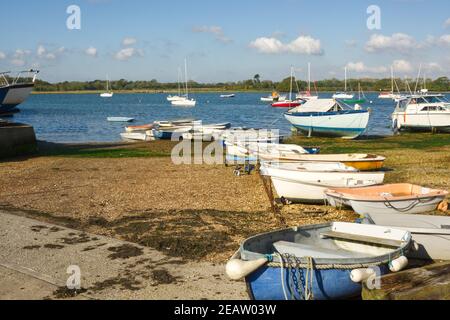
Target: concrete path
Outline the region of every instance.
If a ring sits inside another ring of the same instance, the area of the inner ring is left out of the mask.
[[[224,274],[224,266],[207,263],[184,262],[178,259],[168,257],[157,251],[131,243],[69,229],[0,211],[0,299],[56,299],[60,298],[93,299],[247,299],[244,282],[231,282]],[[67,280],[70,276],[66,270],[71,266],[77,266],[81,272],[81,285],[86,291],[74,297],[70,296],[65,289]]]

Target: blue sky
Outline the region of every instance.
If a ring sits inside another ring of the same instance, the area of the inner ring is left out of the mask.
[[[186,56],[189,64],[189,78],[201,82],[233,81],[251,78],[258,72],[263,79],[279,80],[289,75],[290,65],[294,66],[298,77],[306,78],[307,63],[312,62],[313,79],[343,78],[343,68],[347,65],[350,77],[389,77],[389,67],[394,64],[396,76],[414,76],[421,63],[428,76],[450,76],[450,0],[347,0],[343,1],[263,0],[193,0],[189,1],[125,0],[17,0],[8,3],[8,8],[0,13],[0,26],[3,31],[0,46],[0,70],[18,70],[31,67],[41,68],[41,78],[50,81],[104,79],[107,73],[113,79],[176,81],[178,69]],[[81,10],[81,30],[68,30],[66,26],[67,15],[66,10],[69,5],[78,5]],[[377,5],[381,10],[381,30],[368,30],[366,22],[369,16],[366,11],[370,5]]]

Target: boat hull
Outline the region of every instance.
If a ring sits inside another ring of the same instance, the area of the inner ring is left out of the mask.
[[[0,112],[7,112],[14,109],[17,106],[25,101],[31,93],[35,84],[17,84],[9,86],[0,88]]]
[[[324,136],[339,137],[349,139],[353,139],[358,137],[366,131],[369,121],[370,113],[366,111],[353,110],[351,111],[316,113],[315,112],[309,113],[286,113],[285,117],[296,129],[305,134],[312,136]]]
[[[350,277],[351,270],[327,269],[329,270],[314,270],[313,274],[312,291],[314,300],[341,300],[359,297],[361,294],[361,284],[353,282]],[[246,280],[249,295],[252,300],[286,300],[281,279],[281,268],[271,267],[263,267],[250,275]],[[288,269],[283,269],[285,287],[293,286],[290,273],[294,272]],[[287,299],[303,300],[299,293],[295,293],[293,299],[289,294]],[[388,267],[385,265],[380,268],[381,275],[388,274]],[[305,275],[307,271],[306,269],[300,269],[300,273]]]
[[[450,132],[450,112],[441,112],[419,113],[393,112],[392,116],[393,122],[393,127],[397,129],[403,129],[413,131],[428,131],[433,130],[445,132]]]
[[[302,104],[299,102],[276,102],[272,104],[272,107],[277,108],[294,108],[299,106]]]

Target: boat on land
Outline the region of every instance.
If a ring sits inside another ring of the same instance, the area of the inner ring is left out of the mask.
[[[261,174],[265,176],[269,176],[279,197],[285,202],[314,203],[325,203],[326,199],[325,190],[332,188],[357,188],[382,184],[384,180],[385,171],[367,172],[362,172],[338,162],[296,162],[292,163],[274,162],[261,162]]]
[[[409,184],[389,184],[385,185],[355,189],[337,188],[333,188],[326,191],[327,201],[334,207],[347,206],[352,207],[354,211],[362,216],[372,213],[395,214],[417,214],[424,213],[436,210],[439,204],[446,198],[449,193],[444,190],[432,189],[420,186]]]
[[[450,260],[450,217],[444,216],[408,214],[396,215],[380,213],[370,213],[365,216],[364,222],[382,226],[388,226],[409,231],[412,235],[412,244],[407,254],[407,258],[412,258],[430,260]]]
[[[324,224],[297,227],[256,235],[244,241],[241,245],[239,250],[229,261],[226,266],[226,274],[233,280],[245,279],[250,297],[254,300],[339,300],[360,297],[362,288],[361,283],[374,276],[379,276],[404,269],[408,263],[404,253],[408,251],[411,241],[411,234],[407,231],[389,227],[339,222],[333,222]],[[372,268],[377,267],[378,275]]]
[[[354,95],[350,93],[347,92],[347,67],[345,67],[345,87],[344,92],[337,92],[331,97],[334,99],[353,99],[354,97]]]
[[[219,98],[233,98],[237,95],[233,94],[224,94],[219,96],[221,97]]]
[[[445,96],[441,94],[431,94],[426,90],[422,90],[420,93],[408,96],[398,102],[396,107],[392,115],[392,126],[394,130],[428,131],[435,131],[450,132],[450,102],[446,100]]]
[[[377,155],[371,154],[306,154],[284,153],[280,153],[278,156],[262,154],[261,155],[262,158],[266,157],[268,159],[279,162],[320,162],[324,163],[331,162],[339,162],[345,164],[345,165],[361,171],[369,171],[378,170],[382,168],[386,159],[385,157]]]
[[[290,110],[284,114],[285,118],[299,131],[310,136],[323,136],[340,137],[346,139],[354,139],[360,136],[366,132],[368,126],[370,115],[370,110],[364,110],[359,106],[352,108],[342,102],[332,99],[318,99],[308,101],[301,106]]]
[[[273,103],[271,106],[277,108],[293,108],[297,107],[301,105],[303,101],[301,100],[293,100],[292,97],[293,86],[294,76],[293,71],[294,73],[293,67],[291,67],[290,86],[289,99],[287,100],[277,100],[279,101]]]
[[[189,119],[185,119],[169,120],[156,121],[152,124],[155,126],[162,127],[170,127],[186,125],[193,125],[193,123],[199,121],[195,119],[187,118]]]
[[[164,139],[166,140],[171,139],[175,136],[177,140],[185,138],[182,136],[190,132],[195,133],[196,136],[200,133],[214,134],[218,131],[224,131],[232,126],[227,122],[223,123],[211,124],[205,124],[194,122],[191,123],[181,123],[177,125],[169,126],[156,126],[153,130],[154,136],[158,139]],[[190,137],[186,135],[186,138]]]
[[[0,73],[0,114],[4,114],[12,115],[15,111],[17,106],[24,102],[30,95],[34,87],[35,83],[39,70],[32,70],[28,70],[19,72],[15,77],[11,77],[11,72],[4,72]]]
[[[100,94],[100,97],[105,98],[112,98],[114,94],[112,90],[110,90],[110,83],[109,78],[107,75],[106,84],[106,92]]]
[[[257,156],[260,160],[267,161],[275,161],[282,157],[286,157],[290,155],[313,154],[317,154],[321,151],[319,147],[304,147],[297,145],[290,144],[268,143],[258,143],[256,144],[250,144],[247,148],[249,152]]]
[[[108,116],[107,121],[112,122],[132,122],[136,119],[133,118],[127,117],[109,117]]]
[[[185,95],[180,98],[181,99],[172,100],[171,103],[174,106],[193,107],[197,106],[196,105],[196,100],[191,98],[189,98],[188,79],[187,70],[187,61],[185,58]]]
[[[311,92],[311,65],[312,64],[308,63],[308,89],[306,92],[302,92],[296,95],[296,97],[298,100],[302,100],[306,101],[311,100],[317,100],[319,97],[316,91],[316,95],[312,95]]]
[[[135,132],[139,132],[151,130],[153,129],[153,124],[143,124],[145,125],[128,126],[125,128],[126,132],[131,133]]]
[[[123,140],[132,141],[154,141],[155,139],[152,130],[146,130],[148,131],[140,132],[128,132],[122,133],[120,134]]]

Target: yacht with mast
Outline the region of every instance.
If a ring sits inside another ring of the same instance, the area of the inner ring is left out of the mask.
[[[107,74],[106,81],[106,92],[100,94],[100,97],[105,98],[112,98],[114,93],[110,89],[110,84],[109,77]]]
[[[309,100],[316,100],[319,98],[317,92],[315,96],[311,94],[311,63],[308,63],[308,89],[306,92],[302,92],[296,95],[296,98],[302,100],[308,101]]]
[[[300,106],[302,103],[302,101],[298,100],[293,101],[292,98],[293,85],[294,77],[294,71],[293,67],[291,67],[290,86],[289,99],[276,102],[275,102],[270,106],[277,108],[294,108]]]
[[[380,99],[390,99],[394,100],[402,98],[400,94],[395,94],[394,91],[394,85],[395,83],[393,66],[391,66],[391,91],[389,92],[380,92],[380,95],[377,97]]]
[[[354,97],[354,95],[350,93],[347,92],[347,67],[345,67],[345,88],[344,92],[337,92],[333,95],[333,99],[353,99]]]
[[[181,80],[182,76],[181,74],[181,70],[179,67],[178,72],[177,82],[178,84],[178,94],[176,95],[169,95],[167,98],[167,100],[171,102],[171,101],[180,100],[185,98],[185,96],[181,94]]]
[[[187,61],[185,58],[185,96],[181,97],[179,99],[171,101],[171,104],[175,106],[194,107],[196,106],[196,100],[191,98],[189,98],[188,81],[187,68]]]

